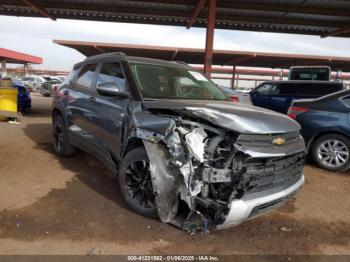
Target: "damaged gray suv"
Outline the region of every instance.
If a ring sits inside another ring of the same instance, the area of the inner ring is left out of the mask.
[[[121,53],[110,53],[91,57],[75,65],[67,78],[54,95],[52,114],[54,150],[61,156],[70,156],[79,148],[93,155],[106,165],[118,177],[120,189],[126,202],[134,211],[149,217],[158,217],[161,221],[174,224],[188,232],[205,231],[216,228],[223,228],[235,225],[281,206],[299,190],[304,182],[303,169],[305,144],[299,133],[300,127],[296,122],[283,115],[260,108],[232,103],[212,82],[189,66],[181,63],[126,56]]]

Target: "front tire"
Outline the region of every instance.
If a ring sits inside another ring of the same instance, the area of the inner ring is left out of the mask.
[[[346,137],[342,135],[336,134],[329,134],[321,137],[316,140],[313,147],[312,154],[314,160],[319,167],[332,171],[347,171],[350,167],[350,140]]]
[[[120,167],[119,178],[119,184],[122,195],[124,199],[131,209],[140,214],[149,217],[154,218],[158,217],[158,214],[155,199],[155,194],[153,190],[151,177],[150,170],[150,165],[146,150],[142,146],[137,148],[133,149],[126,154],[123,159]]]
[[[61,115],[58,114],[53,117],[53,121],[52,125],[53,129],[53,146],[55,151],[59,156],[66,157],[73,155],[76,151],[76,148],[72,145],[71,145],[69,140],[65,123]]]

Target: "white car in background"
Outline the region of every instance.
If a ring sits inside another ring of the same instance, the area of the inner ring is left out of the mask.
[[[56,76],[55,78],[63,82],[65,80],[66,76]]]
[[[255,88],[253,87],[238,87],[233,90],[243,93],[249,93]]]
[[[232,102],[245,104],[250,105],[252,105],[250,94],[246,92],[241,92],[236,89],[234,89],[223,86],[218,85],[218,88],[229,97]]]
[[[23,84],[27,87],[31,89],[31,91],[37,91],[41,88],[42,84],[46,82],[45,78],[41,76],[33,75],[27,75],[29,76],[24,76],[22,79]]]

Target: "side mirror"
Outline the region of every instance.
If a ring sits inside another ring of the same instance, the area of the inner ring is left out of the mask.
[[[128,98],[130,98],[130,94],[124,91],[120,90],[120,89],[117,84],[118,83],[112,82],[104,82],[99,84],[98,84],[96,88],[98,93],[105,96],[118,96]]]

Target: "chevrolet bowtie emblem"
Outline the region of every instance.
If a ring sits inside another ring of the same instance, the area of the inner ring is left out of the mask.
[[[284,144],[285,143],[285,139],[278,137],[277,137],[273,139],[272,144],[279,146]]]

